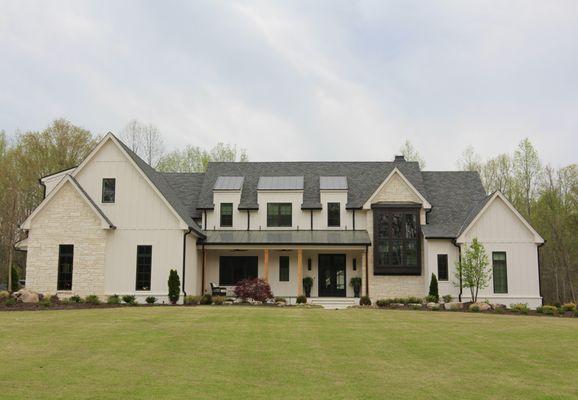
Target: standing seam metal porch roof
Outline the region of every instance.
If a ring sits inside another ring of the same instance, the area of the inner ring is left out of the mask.
[[[200,241],[199,244],[226,245],[323,245],[336,245],[365,246],[371,244],[367,231],[363,230],[352,231],[350,230],[315,230],[311,231],[299,230],[265,230],[255,231],[231,230],[227,231],[221,230],[215,231],[206,231],[206,239]]]

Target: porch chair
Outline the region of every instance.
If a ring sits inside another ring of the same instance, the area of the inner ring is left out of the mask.
[[[211,288],[212,296],[226,296],[227,292],[227,291],[226,287],[223,287],[217,286],[213,283],[211,282],[210,284]]]

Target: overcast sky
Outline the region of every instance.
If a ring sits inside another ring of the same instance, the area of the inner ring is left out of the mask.
[[[407,138],[418,148],[430,169],[453,169],[462,150],[470,144],[484,157],[512,151],[523,137],[530,137],[544,160],[558,166],[577,161],[578,143],[578,1],[514,1],[476,2],[392,1],[358,2],[348,1],[256,2],[178,1],[0,1],[0,128],[8,131],[41,129],[60,116],[96,133],[119,132],[131,118],[154,124],[163,132],[167,151],[189,144],[209,147],[220,141],[234,143],[246,148],[252,160],[389,160]]]

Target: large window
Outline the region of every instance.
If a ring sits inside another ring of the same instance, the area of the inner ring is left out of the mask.
[[[502,293],[500,294],[508,293],[507,271],[506,252],[492,252],[493,274],[493,281],[494,293]]]
[[[448,255],[446,254],[438,254],[437,256],[438,272],[438,280],[443,281],[448,281],[449,277],[448,268]]]
[[[258,257],[254,256],[221,256],[219,260],[219,285],[226,285],[228,286],[237,284],[240,281],[244,279],[253,279],[258,277]]]
[[[279,259],[279,281],[285,282],[289,281],[289,256],[280,256]]]
[[[232,227],[233,225],[233,204],[231,203],[221,203],[220,206],[220,226],[223,227]]]
[[[292,203],[267,203],[267,227],[292,227]]]
[[[150,290],[151,282],[152,256],[152,246],[148,245],[137,245],[137,255],[136,278],[136,290],[145,291]]]
[[[57,290],[72,290],[73,268],[74,246],[69,244],[60,244],[59,247],[58,274],[57,286]]]
[[[340,203],[339,203],[332,202],[327,204],[328,226],[331,227],[339,227],[340,225]]]
[[[417,275],[421,274],[420,254],[420,246],[419,237],[420,233],[419,220],[419,209],[415,208],[385,208],[377,207],[373,209],[374,217],[374,240],[375,244],[374,253],[374,275]]]
[[[115,201],[115,189],[116,185],[115,182],[116,182],[115,178],[104,178],[102,181],[102,203],[114,203]]]

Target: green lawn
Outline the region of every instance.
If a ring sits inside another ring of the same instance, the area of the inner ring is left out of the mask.
[[[130,399],[134,398],[209,399],[395,399],[511,399],[578,398],[578,319],[363,309],[335,311],[312,309],[210,306],[206,307],[160,307],[0,313],[0,398],[61,399]]]

